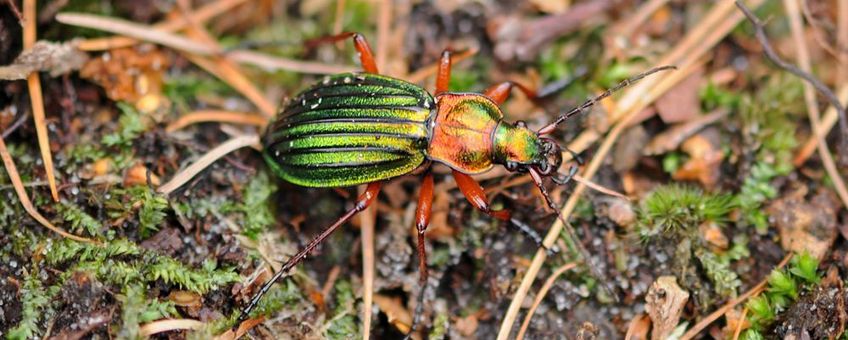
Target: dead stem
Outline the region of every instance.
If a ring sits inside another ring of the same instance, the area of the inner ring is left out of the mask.
[[[34,72],[28,75],[27,80],[38,143],[52,197],[55,202],[59,201],[58,192],[56,186],[54,169],[48,134],[47,124],[45,118],[42,89],[38,72]],[[36,13],[36,0],[25,0],[23,11],[24,22],[23,37],[23,46],[25,50],[33,48],[37,38],[36,26],[37,22]]]
[[[30,200],[16,167],[3,139],[0,137],[0,157],[2,159],[10,180],[22,205],[27,213],[34,219],[48,229],[62,236],[76,241],[96,243],[96,241],[86,238],[71,234],[60,228],[55,226],[47,219],[39,213]]]
[[[139,331],[139,335],[143,337],[149,337],[155,334],[177,330],[196,330],[203,327],[204,323],[197,320],[189,319],[161,319],[163,320],[154,321],[140,326]]]
[[[693,338],[713,322],[722,316],[737,305],[758,294],[763,291],[768,283],[768,276],[755,286],[737,298],[729,302],[706,317],[696,324],[678,339],[683,340],[689,340]],[[793,256],[792,252],[784,257],[775,269],[776,270],[782,269],[789,261]]]
[[[570,262],[559,267],[553,272],[540,289],[534,300],[532,305],[528,311],[516,337],[517,340],[521,340],[523,339],[530,322],[536,310],[552,286],[560,275],[569,270],[576,267],[576,263]]]
[[[158,188],[158,192],[166,196],[170,194],[175,190],[180,187],[217,160],[235,150],[245,147],[250,146],[258,150],[261,148],[259,135],[253,134],[245,135],[234,137],[210,150],[191,165],[178,173],[169,181]]]
[[[168,124],[165,128],[166,132],[173,132],[184,128],[195,123],[208,122],[214,122],[251,125],[262,128],[268,123],[268,119],[255,113],[238,112],[218,110],[198,110],[182,115],[176,120]]]

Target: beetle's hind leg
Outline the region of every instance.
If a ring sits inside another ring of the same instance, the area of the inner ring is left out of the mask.
[[[340,34],[313,39],[306,42],[307,48],[312,48],[318,45],[328,43],[333,43],[348,39],[353,38],[354,46],[359,55],[360,62],[365,72],[376,74],[379,73],[373,53],[371,48],[364,36],[356,32],[345,32]]]
[[[415,219],[417,234],[418,268],[419,266],[419,294],[413,316],[412,324],[409,332],[406,336],[407,340],[414,333],[423,313],[424,302],[426,294],[428,279],[428,272],[425,242],[425,233],[430,221],[432,207],[434,184],[433,175],[428,168],[423,177],[420,189],[418,203],[415,215]]]
[[[377,197],[383,182],[373,182],[368,184],[366,191],[359,196],[353,208],[348,211],[334,223],[325,229],[304,248],[288,260],[274,276],[262,286],[258,292],[254,294],[248,305],[242,311],[238,319],[239,323],[247,319],[249,315],[258,304],[261,299],[277,281],[286,275],[297,265],[304,260],[311,251],[328,237],[336,230],[356,214],[366,209]]]

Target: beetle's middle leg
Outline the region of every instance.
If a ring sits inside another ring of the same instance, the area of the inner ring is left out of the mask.
[[[412,324],[407,338],[414,332],[423,312],[424,301],[428,278],[427,258],[425,244],[425,231],[429,225],[431,216],[434,186],[434,181],[432,172],[428,169],[423,176],[420,189],[418,202],[415,215],[415,220],[417,232],[417,243],[419,274],[419,285],[420,289],[417,304],[414,311]]]
[[[304,260],[311,251],[328,237],[336,230],[351,218],[360,212],[364,210],[374,202],[382,186],[382,182],[373,182],[368,184],[366,191],[359,196],[353,208],[343,215],[334,223],[325,229],[304,248],[288,260],[274,276],[261,287],[259,291],[255,294],[247,306],[242,311],[239,317],[239,321],[244,321],[258,304],[261,299],[277,281],[286,275],[297,265]]]
[[[333,43],[348,39],[353,38],[355,48],[359,55],[360,62],[365,72],[376,74],[379,73],[373,53],[371,48],[364,36],[356,32],[345,32],[340,34],[331,36],[322,37],[308,41],[307,44],[308,47],[313,47],[320,44],[329,43]]]
[[[492,209],[483,189],[480,184],[469,175],[453,170],[452,174],[460,190],[466,198],[474,207],[495,218],[504,221],[510,221],[511,213],[508,209],[494,210]]]

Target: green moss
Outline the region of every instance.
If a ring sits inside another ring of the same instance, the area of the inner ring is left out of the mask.
[[[6,335],[6,339],[29,339],[36,338],[41,334],[43,325],[41,323],[46,320],[54,313],[51,303],[59,291],[59,287],[54,287],[46,288],[42,286],[41,280],[35,272],[30,272],[24,279],[23,286],[21,290],[22,313],[22,319],[15,328],[10,329]]]
[[[790,77],[776,77],[769,80],[765,86],[752,96],[746,96],[741,99],[739,114],[744,130],[747,134],[749,147],[753,148],[754,156],[753,164],[736,197],[737,203],[740,207],[743,225],[752,225],[762,234],[766,232],[768,225],[767,217],[761,208],[763,203],[777,196],[777,189],[770,183],[774,178],[787,175],[794,169],[792,162],[794,151],[798,144],[795,134],[797,129],[796,117],[792,116],[793,112],[803,112],[802,87],[800,81]]]
[[[47,253],[46,260],[53,265],[57,265],[74,260],[78,261],[65,273],[80,271],[93,273],[100,280],[120,286],[131,284],[146,285],[159,280],[200,294],[204,294],[211,290],[240,280],[240,275],[228,269],[218,269],[214,260],[206,260],[199,269],[193,269],[172,258],[148,251],[127,240],[115,240],[103,245],[83,243],[65,239],[54,244]]]
[[[85,231],[89,235],[94,236],[98,236],[102,227],[101,223],[90,215],[88,214],[79,207],[67,201],[63,201],[56,207],[59,213],[66,222],[70,223],[70,230],[78,235]]]
[[[275,219],[270,207],[270,198],[277,189],[276,185],[270,178],[266,172],[261,171],[251,178],[246,187],[242,190],[243,201],[239,203],[229,204],[223,204],[220,209],[222,213],[240,213],[243,217],[243,234],[254,240],[269,227],[275,223]]]
[[[449,326],[449,318],[448,314],[444,313],[438,313],[435,317],[433,321],[433,326],[429,334],[428,338],[430,339],[439,340],[447,338],[448,334]]]
[[[754,298],[750,299],[746,305],[750,312],[747,319],[752,323],[751,336],[763,336],[759,332],[765,330],[777,317],[782,311],[799,298],[799,291],[811,289],[821,280],[821,276],[818,272],[818,261],[807,253],[803,253],[794,256],[787,269],[772,271],[768,278],[768,284],[764,293]]]
[[[348,281],[342,280],[337,282],[334,288],[336,292],[335,297],[335,305],[332,316],[328,323],[325,336],[330,339],[349,339],[358,337],[360,333],[355,312],[355,298],[351,284]]]
[[[729,261],[723,260],[715,254],[703,248],[699,248],[695,250],[695,255],[699,260],[707,276],[715,287],[714,289],[716,293],[723,297],[732,297],[736,296],[737,288],[742,284],[737,274],[731,270]]]
[[[135,186],[128,189],[116,188],[111,190],[108,195],[110,198],[103,203],[110,218],[117,219],[125,218],[131,216],[136,208],[138,209],[137,216],[138,220],[139,234],[142,238],[146,238],[154,231],[158,230],[167,216],[166,211],[169,205],[167,199],[145,186]]]
[[[121,302],[121,326],[117,333],[119,339],[137,339],[141,338],[139,332],[140,324],[145,323],[164,318],[177,316],[178,312],[174,303],[170,301],[162,301],[156,298],[150,298],[146,296],[144,287],[138,285],[126,285],[121,295],[117,295],[117,299]]]
[[[639,218],[636,230],[639,236],[644,240],[656,237],[678,237],[690,235],[696,232],[699,225],[707,221],[721,223],[725,222],[734,204],[731,196],[727,195],[706,193],[693,187],[672,184],[657,187],[643,202],[638,212]]]

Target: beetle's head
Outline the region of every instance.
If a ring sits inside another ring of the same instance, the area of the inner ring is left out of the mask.
[[[521,121],[511,124],[502,121],[495,132],[494,141],[496,162],[503,165],[509,171],[526,173],[531,169],[544,176],[552,175],[558,170],[562,162],[561,148],[553,139],[546,137],[541,137],[535,132],[527,128],[526,124]]]

